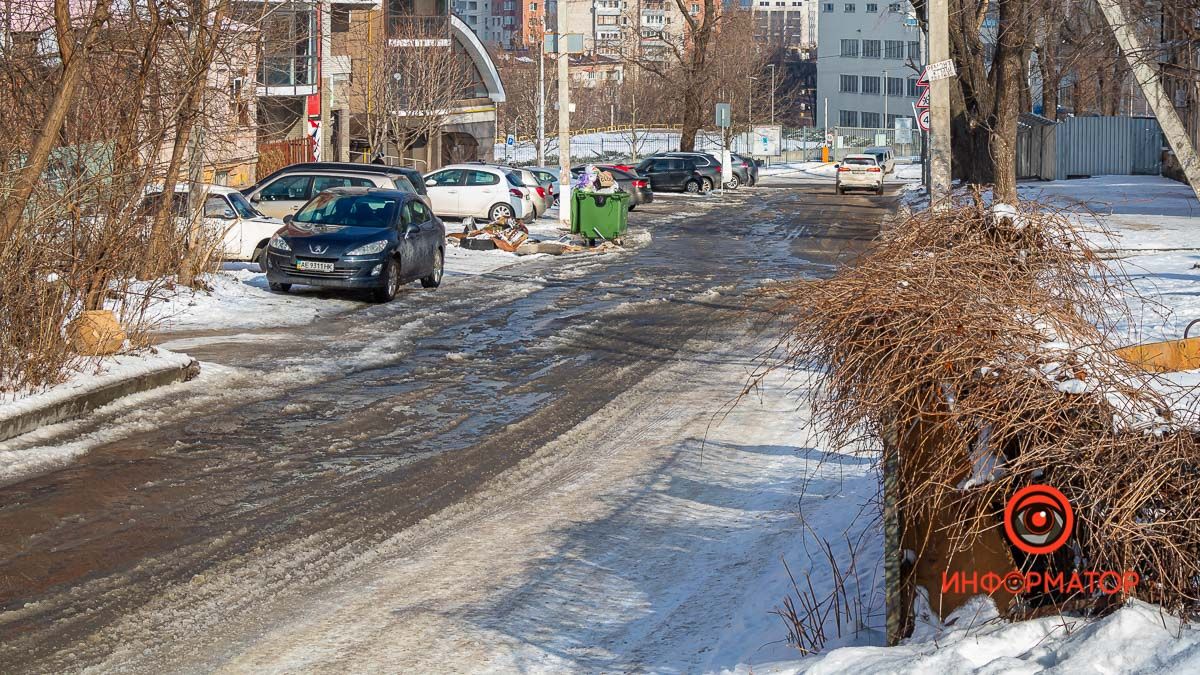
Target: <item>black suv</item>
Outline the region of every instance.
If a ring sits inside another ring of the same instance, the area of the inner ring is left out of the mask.
[[[643,160],[637,167],[637,173],[649,180],[651,189],[655,191],[682,191],[697,193],[703,191],[706,181],[711,188],[711,181],[698,170],[696,160],[690,157],[656,155]]]

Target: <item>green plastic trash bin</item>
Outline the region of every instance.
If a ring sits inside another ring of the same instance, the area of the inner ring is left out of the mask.
[[[624,192],[616,192],[609,194],[603,194],[581,190],[574,190],[571,202],[571,232],[582,236],[593,243],[598,239],[611,241],[620,237],[627,229],[627,221],[629,194]]]

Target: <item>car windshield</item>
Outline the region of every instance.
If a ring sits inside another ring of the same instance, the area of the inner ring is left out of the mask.
[[[259,212],[246,200],[242,194],[238,193],[232,193],[227,195],[235,210],[241,218],[249,219],[253,218],[262,217],[264,216]]]
[[[394,197],[370,194],[340,194],[327,192],[319,195],[301,209],[294,218],[293,222],[305,224],[319,224],[379,228],[389,227],[394,221],[394,216],[398,207],[398,200]]]

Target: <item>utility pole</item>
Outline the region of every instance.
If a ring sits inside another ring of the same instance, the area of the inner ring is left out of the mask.
[[[931,181],[930,190],[931,204],[935,205],[950,195],[951,185],[951,149],[950,80],[945,78],[930,81],[930,147]],[[948,0],[929,0],[928,13],[930,64],[939,63],[950,59],[949,37],[949,19]]]
[[[748,118],[749,122],[746,135],[747,145],[746,150],[748,154],[753,155],[753,141],[752,137],[753,125],[753,95],[755,86],[755,82],[758,78],[750,76],[751,84],[748,102]]]
[[[1190,185],[1200,199],[1200,161],[1183,123],[1164,89],[1158,72],[1146,57],[1139,39],[1118,0],[1099,0],[1098,4],[1116,38],[1118,44],[1128,60],[1132,71],[1170,146],[1174,152]]]
[[[558,61],[558,100],[559,108],[558,131],[560,182],[560,198],[559,217],[560,223],[569,227],[571,206],[573,197],[570,187],[571,182],[570,167],[569,72],[569,56],[566,42],[567,34],[567,9],[565,5],[566,0],[558,0],[556,4],[556,38],[555,42]],[[561,200],[566,197],[566,204]]]
[[[543,30],[539,47],[538,66],[538,85],[537,104],[538,108],[537,125],[537,166],[545,166],[545,109],[546,105],[545,96],[545,30]]]

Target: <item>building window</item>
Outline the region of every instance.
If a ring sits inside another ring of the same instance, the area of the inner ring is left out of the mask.
[[[898,60],[904,58],[905,43],[903,41],[893,40],[887,40],[885,43],[885,50],[884,54],[885,58]]]
[[[922,61],[921,46],[919,41],[910,41],[908,44],[908,59],[915,64],[920,64]]]
[[[846,3],[844,7],[844,13],[855,13],[855,3]]]
[[[861,78],[862,82],[862,93],[876,95],[880,94],[880,77],[876,76],[864,76]]]
[[[841,56],[846,57],[859,57],[859,41],[856,39],[841,39]]]
[[[823,13],[832,13],[834,10],[834,3],[823,3],[822,8]]]
[[[910,98],[917,98],[918,96],[917,78],[907,78],[907,84],[906,95]]]
[[[864,128],[880,128],[880,113],[868,112],[863,112],[861,115],[861,123]]]
[[[889,11],[895,13],[901,12],[901,3],[891,3],[889,6]]]
[[[538,6],[536,2],[532,2],[529,6],[530,11],[537,11]]]
[[[878,13],[878,4],[872,3],[867,3],[865,6],[865,13]]]
[[[858,111],[839,110],[839,126],[848,127],[858,127]]]
[[[877,59],[881,57],[881,40],[862,40],[862,54],[863,58],[873,58]]]
[[[840,77],[840,91],[844,93],[858,93],[859,89],[859,79],[857,75],[850,75],[842,74]]]
[[[892,97],[903,97],[905,84],[903,78],[893,77],[887,77],[887,87],[886,85],[887,96]]]

